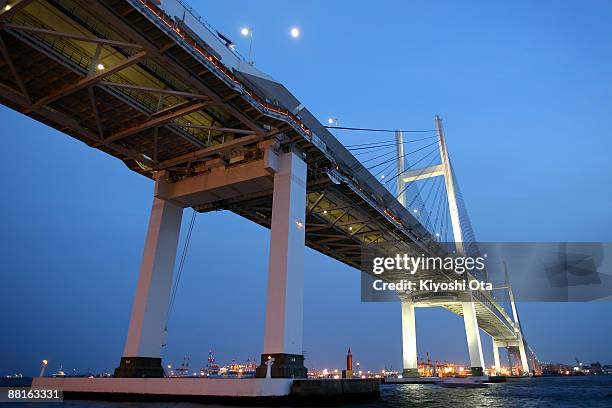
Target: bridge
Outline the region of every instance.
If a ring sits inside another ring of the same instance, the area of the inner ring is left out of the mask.
[[[302,344],[304,245],[361,270],[363,249],[382,243],[392,244],[401,252],[439,255],[468,252],[456,181],[447,150],[441,118],[437,117],[435,135],[440,163],[417,169],[404,168],[404,132],[397,132],[397,190],[395,194],[360,161],[281,84],[240,57],[231,40],[214,29],[181,0],[5,0],[0,2],[0,101],[7,106],[121,160],[127,168],[155,181],[155,193],[125,348],[114,377],[162,377],[161,352],[183,210],[190,207],[199,212],[226,210],[271,229],[269,270],[264,342],[258,376],[267,376],[267,361],[272,358],[271,378],[306,377]],[[518,350],[524,375],[532,371],[535,360],[523,336],[513,301],[511,316],[488,291],[471,291],[433,295],[401,295],[404,376],[417,376],[415,307],[442,306],[464,318],[472,375],[481,376],[485,367],[479,329],[493,337],[495,365],[499,371],[499,346]],[[420,216],[406,207],[408,184],[430,178],[443,180],[455,248],[451,250]],[[440,273],[431,275],[437,282],[451,279]]]

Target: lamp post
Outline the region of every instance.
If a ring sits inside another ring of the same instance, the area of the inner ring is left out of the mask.
[[[339,122],[338,118],[329,117],[327,121],[330,127],[331,126],[336,127],[335,132],[335,136],[338,137],[338,131],[337,127],[339,127]]]
[[[39,377],[43,377],[44,375],[45,370],[48,364],[48,360],[44,359],[41,362],[41,370],[39,376]]]
[[[241,34],[246,37],[249,37],[249,43],[248,64],[253,65],[254,63],[252,56],[253,35],[253,28],[251,27],[245,27],[241,29]]]

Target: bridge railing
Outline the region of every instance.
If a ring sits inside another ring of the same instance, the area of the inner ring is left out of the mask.
[[[229,46],[234,42],[221,33],[197,13],[198,12],[185,1],[181,0],[162,0],[158,7],[162,9],[169,15],[189,28],[205,42],[212,47],[219,53],[222,61],[227,65],[236,68],[235,64],[246,63],[246,60],[238,51],[235,46]],[[227,42],[231,40],[231,44]]]

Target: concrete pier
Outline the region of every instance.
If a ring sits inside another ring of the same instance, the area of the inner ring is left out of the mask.
[[[222,378],[62,378],[44,377],[33,379],[32,389],[62,389],[64,398],[76,400],[131,401],[179,402],[190,402],[241,405],[258,405],[317,404],[325,405],[372,401],[378,400],[380,393],[380,379],[343,379],[339,380],[325,379],[253,378],[236,379]]]
[[[149,223],[141,265],[124,352],[119,366],[115,371],[115,377],[164,377],[164,372],[161,363],[161,351],[164,340],[164,328],[166,321],[173,277],[173,271],[180,230],[183,208],[170,201],[154,198]]]
[[[305,234],[306,226],[305,222],[307,165],[297,152],[289,152],[280,156],[278,172],[274,176],[274,183],[271,228],[264,345],[260,366],[257,369],[257,377],[266,377],[268,369],[267,362],[271,361],[270,376],[276,378],[306,378],[308,369],[304,366],[303,345],[304,266]]]

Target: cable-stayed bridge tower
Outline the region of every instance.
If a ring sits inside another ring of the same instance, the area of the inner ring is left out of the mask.
[[[415,306],[444,306],[461,315],[464,321],[472,375],[482,377],[485,364],[481,344],[479,320],[489,319],[493,318],[477,311],[477,302],[472,291],[457,294],[451,301],[445,298],[437,300],[435,295],[429,296],[421,303],[410,295],[400,294],[402,321],[403,367],[403,377],[418,376]],[[438,177],[443,177],[452,232],[454,252],[463,257],[466,253],[463,225],[469,225],[469,220],[462,220],[457,193],[457,186],[446,142],[444,129],[441,116],[435,115],[435,127],[439,151],[440,163],[421,168],[406,170],[404,147],[405,143],[403,131],[396,131],[397,161],[397,199],[404,207],[408,201],[408,185],[417,181]],[[510,284],[502,287],[509,290],[513,319],[509,322],[514,332],[511,339],[498,339],[493,335],[494,366],[498,372],[500,368],[499,355],[499,347],[517,347],[520,355],[523,373],[530,373],[525,345]],[[413,194],[420,194],[418,188],[413,188]]]

